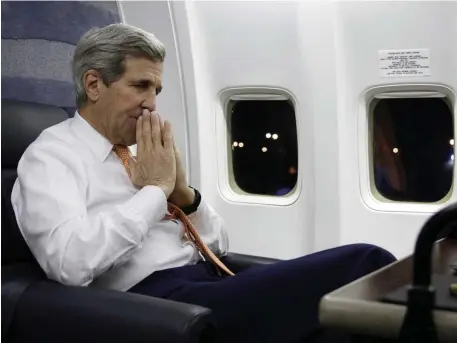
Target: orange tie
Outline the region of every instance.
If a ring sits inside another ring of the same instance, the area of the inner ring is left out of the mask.
[[[171,213],[164,218],[168,220],[175,219],[179,220],[183,223],[185,230],[185,234],[190,241],[193,242],[202,255],[206,256],[211,262],[229,275],[233,276],[235,274],[230,271],[210,249],[206,245],[201,239],[199,235],[188,218],[182,210],[177,206],[168,202],[168,211]],[[113,149],[118,156],[122,162],[129,176],[131,176],[131,172],[129,163],[131,155],[130,151],[127,146],[121,145],[114,145]]]

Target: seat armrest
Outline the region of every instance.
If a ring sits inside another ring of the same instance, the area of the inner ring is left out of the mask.
[[[225,263],[236,272],[244,270],[252,266],[258,265],[262,265],[275,263],[281,261],[273,258],[264,257],[249,255],[234,253],[228,253],[228,255],[223,258],[224,263]]]
[[[186,343],[209,342],[214,341],[215,330],[210,310],[199,306],[187,304],[126,292],[98,289],[87,287],[69,287],[47,280],[38,282],[30,286],[24,293],[17,306],[10,333],[12,338],[11,342],[84,343],[117,342],[140,343],[163,342]]]
[[[1,303],[2,301],[1,310],[1,341],[5,341],[5,337],[7,337],[13,319],[15,315],[16,306],[21,296],[30,285],[40,280],[47,278],[42,271],[37,265],[30,263],[18,263],[12,264],[2,265],[1,276]]]

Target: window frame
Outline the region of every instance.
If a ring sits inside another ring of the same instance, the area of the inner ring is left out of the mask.
[[[450,203],[457,201],[457,193],[455,190],[455,183],[457,179],[457,169],[455,164],[453,170],[453,178],[451,186],[446,196],[442,199],[436,202],[431,202],[427,203],[419,202],[394,201],[384,197],[377,189],[374,179],[372,138],[373,130],[373,111],[379,99],[396,98],[431,98],[439,97],[444,98],[450,109],[452,117],[452,124],[454,127],[454,136],[456,136],[456,94],[452,89],[446,86],[437,84],[399,84],[395,85],[385,85],[372,87],[365,90],[361,95],[359,101],[357,146],[358,144],[359,179],[361,196],[365,204],[372,210],[386,212],[400,212],[433,213]]]
[[[300,145],[298,111],[297,101],[293,94],[287,90],[281,88],[265,87],[235,87],[223,89],[218,95],[219,105],[216,112],[216,130],[218,178],[218,185],[222,195],[227,201],[238,203],[284,206],[288,206],[296,202],[301,194],[302,186],[302,174],[300,168]],[[297,181],[295,186],[287,195],[281,196],[254,194],[243,191],[237,184],[235,180],[232,161],[231,122],[231,114],[229,107],[230,100],[288,100],[293,107],[294,111],[297,134],[297,149],[298,153],[297,174]]]

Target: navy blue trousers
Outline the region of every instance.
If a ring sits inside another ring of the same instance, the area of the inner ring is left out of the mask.
[[[211,264],[205,262],[194,265],[164,270],[155,272],[128,291],[146,295],[165,298],[182,302],[196,304],[212,309],[220,334],[221,342],[251,343],[258,342],[264,343],[335,342],[352,342],[350,337],[340,334],[326,332],[321,330],[318,319],[318,305],[322,296],[346,284],[395,261],[395,257],[387,251],[375,246],[366,244],[354,244],[326,250],[295,259],[283,261],[270,265],[254,266],[233,276],[219,276]]]

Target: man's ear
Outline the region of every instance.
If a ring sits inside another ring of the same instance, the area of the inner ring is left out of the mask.
[[[93,102],[96,102],[98,99],[101,91],[100,87],[103,83],[101,76],[97,71],[93,70],[88,70],[84,75],[83,79],[84,83],[84,86],[87,98]]]

